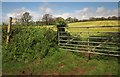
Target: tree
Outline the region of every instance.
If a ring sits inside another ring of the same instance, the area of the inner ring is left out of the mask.
[[[28,24],[31,26],[35,26],[35,22],[34,21],[30,21]]]
[[[56,21],[57,31],[60,32],[62,31],[65,32],[65,28],[59,28],[62,27],[66,27],[67,25],[66,21],[61,17],[57,17],[59,18],[56,18]]]
[[[55,25],[55,17],[54,19],[53,17],[49,19],[49,25]]]
[[[110,17],[113,19],[111,20],[115,20],[119,19],[115,16]]]
[[[77,18],[73,18],[74,20],[74,22],[78,22],[79,20]]]
[[[64,18],[60,17],[57,17],[56,20],[56,22],[63,21],[65,21]]]
[[[35,24],[37,26],[43,26],[43,25],[42,21],[36,21]]]
[[[72,23],[70,22],[74,22],[74,19],[70,17],[69,16],[66,20],[66,21]]]
[[[97,19],[94,17],[90,17],[89,20],[94,21]]]
[[[106,18],[109,20],[110,20],[113,18],[111,17]]]
[[[50,25],[52,21],[53,20],[52,15],[48,14],[45,14],[44,16],[43,14],[42,21],[46,23],[46,25]]]
[[[105,17],[101,17],[101,20],[105,20],[106,18]]]
[[[120,16],[119,15],[118,20],[120,20]]]
[[[7,26],[8,24],[4,22],[2,22],[2,26]]]
[[[22,16],[21,19],[22,23],[23,23],[26,24],[24,23],[28,24],[32,18],[32,17],[29,12],[25,12]]]

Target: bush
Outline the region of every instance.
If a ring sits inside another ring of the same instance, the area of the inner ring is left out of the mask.
[[[66,27],[67,25],[68,24],[64,21],[58,21],[56,24],[57,27]]]
[[[56,32],[52,31],[54,30],[48,29],[40,29],[28,28],[24,28],[22,29],[18,29],[20,30],[14,29],[13,31],[11,40],[9,44],[7,45],[6,46],[3,42],[2,50],[3,48],[3,62],[9,62],[18,61],[23,62],[27,63],[25,62],[30,62],[34,60],[39,58],[40,59],[45,58],[45,56],[49,54],[49,55],[53,55],[51,54],[56,50],[57,52],[58,47],[57,49],[57,45],[55,41],[56,41]],[[17,32],[16,34],[14,33]],[[53,52],[51,51],[54,50]]]
[[[7,34],[7,26],[2,26],[2,43],[5,43],[6,38]]]

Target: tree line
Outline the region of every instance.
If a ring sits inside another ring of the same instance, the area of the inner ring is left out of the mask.
[[[80,20],[74,17],[75,18],[69,17],[65,19],[61,17],[55,17],[57,18],[54,17],[50,14],[44,14],[41,20],[35,21],[32,20],[32,17],[29,12],[25,12],[21,17],[20,19],[16,19],[17,21],[16,20],[15,24],[20,25],[26,26],[30,25],[35,26],[51,25],[56,25],[57,22],[62,21],[66,22],[67,23],[80,22],[81,22],[85,21],[83,22],[88,21],[93,21],[106,20],[116,20],[120,19],[120,15],[119,17],[115,16],[107,17],[108,18],[102,17],[99,18],[91,17],[88,19]],[[4,22],[3,25],[6,25]]]

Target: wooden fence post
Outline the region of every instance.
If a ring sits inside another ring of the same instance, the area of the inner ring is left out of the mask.
[[[8,44],[10,39],[10,34],[12,22],[12,17],[9,17],[8,24],[7,32],[8,36],[7,34],[6,44]]]

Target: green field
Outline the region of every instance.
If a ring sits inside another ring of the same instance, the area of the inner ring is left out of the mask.
[[[91,21],[87,22],[83,22],[79,23],[80,22],[68,24],[69,27],[82,26],[83,27],[87,26],[85,27],[90,26],[88,27],[93,26],[118,26],[118,21]],[[67,31],[70,32],[78,32],[91,31],[95,32],[98,31],[103,32],[101,31],[111,32],[112,30],[112,32],[116,31],[114,32],[118,31],[118,28],[93,28],[89,29],[85,28],[68,28]]]
[[[78,27],[85,26],[120,26],[120,25],[119,25],[117,20],[108,20],[104,21],[94,21],[82,22],[70,23],[69,22],[68,27],[77,27],[80,26]],[[109,28],[99,29],[101,28],[97,29],[98,28],[94,29],[89,29],[89,31],[114,31],[112,32],[117,31],[118,31],[118,28]],[[80,29],[76,28],[67,28],[66,31],[71,32],[78,32],[82,31],[80,32],[84,31],[88,31],[88,29],[84,28],[78,28]],[[51,28],[52,29],[56,31],[57,30],[55,25],[52,25],[48,26],[44,25],[43,27]],[[36,28],[41,28],[41,26],[35,26],[37,27],[33,27]]]
[[[70,52],[62,49],[57,46],[57,41],[56,37],[57,33],[56,30],[57,30],[55,25],[51,25],[52,26],[13,26],[12,29],[10,42],[9,44],[5,44],[6,36],[7,35],[5,26],[2,27],[3,36],[2,37],[2,48],[3,52],[2,55],[3,59],[2,64],[3,65],[2,68],[3,75],[120,75],[120,71],[119,66],[120,64],[118,58],[114,57],[99,55],[93,55],[92,53],[92,56],[90,60],[88,60],[88,54],[76,53]],[[76,26],[118,26],[118,21],[91,21],[87,22],[82,22],[72,23],[68,24],[69,27]],[[116,32],[119,30],[116,28],[106,28],[104,29],[89,29],[89,31],[109,31]],[[72,32],[78,33],[79,31],[83,32],[84,31],[88,31],[88,29],[82,29],[80,28],[72,29],[69,28],[65,30],[71,33],[70,34],[74,33]],[[88,36],[83,33],[81,36]],[[95,33],[93,34],[89,34],[92,35],[98,35]]]
[[[108,20],[104,21],[93,21],[83,22],[79,22],[67,24],[70,26],[114,26],[112,25],[117,26],[118,26],[118,21],[116,20]]]
[[[112,27],[98,28],[88,28],[90,29],[86,28],[69,28],[72,27],[83,27],[98,26],[120,26],[120,25],[119,25],[117,20],[108,20],[104,21],[94,21],[82,22],[70,23],[68,24],[68,28],[65,28],[66,32],[72,33],[71,34],[71,35],[75,35],[79,33],[80,32],[82,32],[80,35],[82,36],[80,37],[86,37],[94,35],[98,35],[97,31],[98,32],[118,32],[118,27],[114,27],[110,28]],[[50,25],[52,26],[42,26],[45,27],[50,28],[54,30],[54,31],[58,31],[57,30],[55,25]],[[93,33],[89,33],[89,35],[83,32],[85,32],[91,32]],[[37,26],[34,28],[42,28],[38,26]]]

